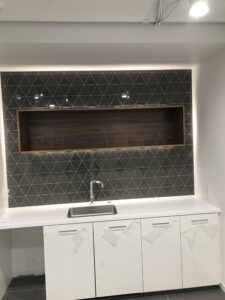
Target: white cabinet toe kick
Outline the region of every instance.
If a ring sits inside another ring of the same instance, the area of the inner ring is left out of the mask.
[[[71,300],[136,293],[168,290],[215,285],[220,284],[220,238],[219,213],[155,218],[108,221],[79,224],[44,226],[44,244],[47,300]]]

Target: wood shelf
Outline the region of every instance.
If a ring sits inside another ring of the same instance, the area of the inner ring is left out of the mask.
[[[120,106],[109,108],[84,107],[73,109],[39,109],[17,110],[17,118],[19,145],[19,151],[23,152],[42,151],[84,150],[106,149],[132,147],[158,146],[169,145],[184,145],[184,106],[145,106]]]

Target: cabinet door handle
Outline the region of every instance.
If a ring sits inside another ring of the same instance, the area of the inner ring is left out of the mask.
[[[199,219],[197,220],[193,220],[191,221],[192,225],[207,224],[208,223],[208,219]]]
[[[79,231],[75,229],[73,230],[65,230],[59,231],[59,234],[62,235],[72,235],[78,232]]]
[[[163,222],[159,223],[152,223],[152,226],[155,227],[166,227],[170,225],[172,223],[168,222]]]
[[[119,231],[126,230],[127,226],[112,226],[107,228],[110,230],[115,231]]]

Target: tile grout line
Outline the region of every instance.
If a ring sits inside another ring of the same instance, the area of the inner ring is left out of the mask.
[[[191,78],[191,70],[155,70],[118,71],[72,72],[51,72],[41,73],[17,72],[3,73],[3,99],[7,136],[7,163],[9,171],[8,176],[10,195],[10,207],[50,204],[78,202],[88,201],[86,182],[89,175],[94,177],[98,174],[105,178],[107,188],[99,194],[99,199],[115,200],[116,199],[152,197],[168,194],[175,196],[193,194],[193,160],[191,120],[192,105]],[[89,159],[89,152],[82,156],[75,151],[71,154],[59,151],[57,155],[44,156],[37,154],[31,159],[19,155],[15,139],[17,132],[14,120],[16,107],[30,108],[36,105],[34,99],[34,87],[40,87],[44,94],[42,100],[38,99],[38,106],[43,107],[52,103],[60,107],[65,105],[64,98],[68,97],[69,105],[76,107],[104,106],[145,104],[150,105],[180,105],[185,107],[186,140],[185,147],[181,150],[173,149],[170,157],[169,150],[140,152],[135,153],[134,160],[130,157],[135,151],[122,150],[117,152],[112,151],[109,155],[102,151],[100,156],[93,156]],[[120,93],[118,89],[124,90],[129,89],[133,95],[128,103],[119,99]],[[119,161],[120,154],[124,155],[122,167]],[[11,97],[17,88],[20,95]],[[58,183],[58,189],[54,189],[54,183]],[[151,164],[153,164],[156,171],[152,172]],[[145,180],[136,180],[142,176]],[[20,180],[16,176],[21,174]],[[76,172],[73,177],[74,167]],[[182,164],[185,157],[185,165]],[[176,155],[177,160],[173,160]],[[144,153],[148,153],[146,157]],[[118,164],[114,161],[118,160]]]

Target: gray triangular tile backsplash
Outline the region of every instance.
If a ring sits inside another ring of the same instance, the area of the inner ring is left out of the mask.
[[[50,72],[2,73],[2,83],[6,144],[8,183],[10,192],[9,207],[88,201],[89,197],[89,182],[94,179],[103,180],[105,187],[103,191],[97,190],[96,195],[98,200],[102,200],[185,195],[194,193],[192,131],[192,79],[190,70],[159,70],[153,71],[83,72]],[[142,149],[133,149],[97,151],[92,153],[88,152],[65,152],[38,154],[19,153],[17,142],[16,110],[20,108],[40,107],[46,107],[51,103],[58,107],[69,106],[103,106],[141,104],[150,104],[185,105],[185,146],[180,147],[158,147]],[[121,94],[128,91],[131,98],[125,100],[121,98]],[[35,95],[39,96],[38,100],[34,99]]]

